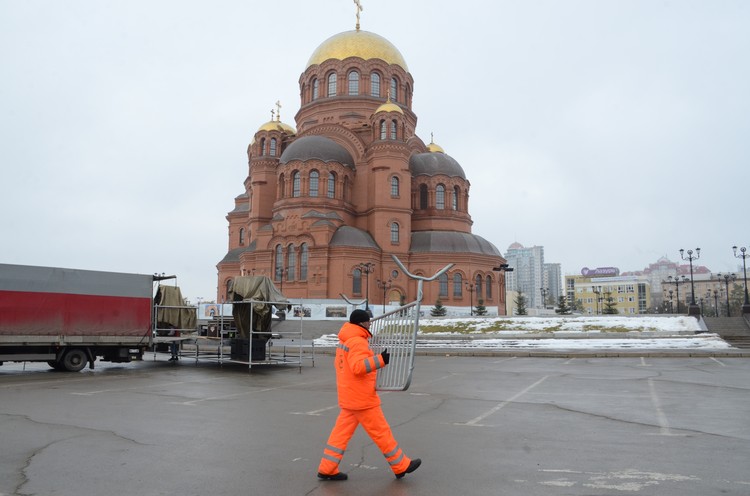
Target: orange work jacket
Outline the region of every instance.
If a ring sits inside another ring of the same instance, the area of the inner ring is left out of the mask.
[[[339,407],[356,411],[366,409],[380,405],[380,399],[376,392],[376,371],[385,366],[381,354],[375,355],[369,348],[368,340],[371,335],[364,327],[347,322],[343,326],[338,334],[339,340],[336,351],[335,364]]]

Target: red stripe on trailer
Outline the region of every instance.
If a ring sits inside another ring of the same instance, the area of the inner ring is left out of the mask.
[[[77,336],[87,335],[108,336],[148,336],[151,331],[151,298],[112,296],[84,295],[60,293],[12,291],[0,291],[0,334],[11,335],[25,334],[32,335],[54,335]]]

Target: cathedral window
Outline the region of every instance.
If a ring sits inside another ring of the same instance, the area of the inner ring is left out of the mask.
[[[293,174],[293,189],[292,196],[296,198],[300,196],[301,192],[301,181],[300,172],[296,170]]]
[[[458,210],[458,204],[459,192],[460,190],[458,186],[455,186],[454,189],[452,200],[452,210],[455,210],[454,211]]]
[[[462,294],[463,288],[463,282],[461,274],[457,273],[453,277],[453,296],[457,298],[461,298],[463,293]]]
[[[445,208],[445,185],[439,184],[436,189],[436,208],[441,210]]]
[[[400,231],[400,227],[398,223],[396,222],[392,222],[390,227],[391,239],[391,243],[393,244],[397,244],[399,243]]]
[[[397,198],[400,196],[399,193],[400,186],[398,177],[394,176],[391,179],[391,197],[393,198]]]
[[[381,82],[380,75],[374,72],[371,75],[371,96],[376,97],[380,97],[380,80]]]
[[[397,134],[397,122],[396,120],[392,120],[390,126],[390,139],[392,140],[396,140]]]
[[[390,98],[395,102],[399,101],[398,100],[398,82],[397,78],[393,77],[391,80],[390,89]]]
[[[317,100],[319,97],[319,81],[316,77],[312,82],[312,100]]]
[[[386,122],[385,120],[381,120],[380,123],[380,138],[381,140],[385,140],[386,138]]]
[[[283,173],[279,177],[279,191],[278,198],[282,199],[285,198],[286,193],[285,190],[285,178]]]
[[[310,174],[310,187],[309,196],[313,197],[317,197],[319,193],[319,175],[318,171],[313,170]]]
[[[277,150],[277,139],[273,137],[270,141],[270,149],[269,154],[272,156],[276,156]]]
[[[355,268],[353,272],[352,290],[353,294],[358,295],[362,295],[362,272],[359,268]]]
[[[421,184],[419,187],[419,208],[424,210],[428,208],[428,192],[427,185]]]
[[[480,297],[481,299],[482,291],[482,285],[483,279],[481,275],[477,275],[475,279],[475,287],[478,300]]]
[[[439,283],[439,296],[445,298],[449,297],[448,296],[448,274],[444,273],[440,275],[438,279]]]
[[[283,250],[280,244],[276,246],[275,255],[275,261],[274,280],[277,282],[281,281],[282,276],[283,272]]]
[[[335,198],[335,189],[336,177],[335,173],[331,172],[328,176],[327,193],[327,197],[332,199]]]
[[[240,245],[244,245],[245,241],[245,230],[244,228],[240,228],[239,233],[239,243]]]
[[[328,77],[328,92],[326,96],[331,97],[336,95],[337,77],[336,73],[331,73]]]
[[[489,275],[486,278],[486,286],[485,284],[486,292],[486,296],[487,300],[491,300],[492,298],[492,279]]]
[[[307,280],[308,264],[309,254],[308,250],[308,246],[306,243],[302,243],[300,249],[300,280],[304,281]]]
[[[297,260],[297,255],[295,245],[289,244],[287,248],[287,257],[288,261],[287,268],[287,281],[294,281],[295,279]]]
[[[348,75],[348,94],[352,96],[359,95],[359,83],[360,77],[359,73],[355,71],[351,71]]]
[[[266,140],[267,139],[263,138],[261,140],[261,156],[265,156],[266,154]]]

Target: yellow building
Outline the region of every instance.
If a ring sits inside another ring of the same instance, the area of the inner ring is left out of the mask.
[[[574,305],[578,311],[588,315],[595,315],[613,313],[624,315],[632,315],[646,313],[651,304],[650,285],[647,280],[634,276],[597,276],[576,275],[565,277],[566,294],[569,305]]]

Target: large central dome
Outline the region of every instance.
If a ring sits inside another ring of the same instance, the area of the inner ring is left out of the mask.
[[[359,57],[365,60],[372,59],[381,59],[390,64],[398,65],[408,72],[408,68],[403,57],[396,47],[386,39],[381,36],[371,32],[359,30],[353,30],[340,33],[325,40],[314,52],[307,63],[307,67],[318,64],[330,59],[343,60],[348,57]]]

